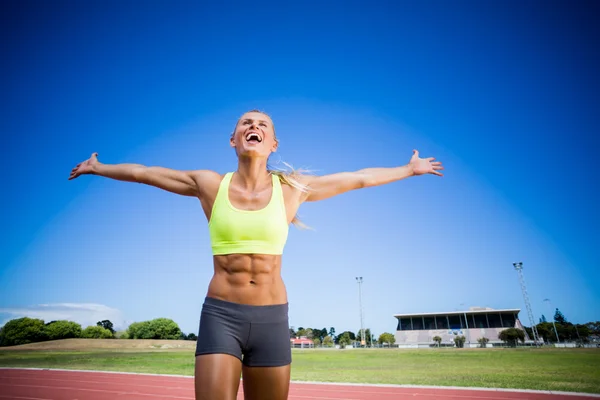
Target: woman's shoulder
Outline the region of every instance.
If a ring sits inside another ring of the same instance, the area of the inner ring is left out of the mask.
[[[214,192],[218,189],[220,184],[227,174],[230,174],[230,172],[222,173],[217,172],[213,170],[202,169],[190,171],[190,174],[196,183],[198,187],[201,191],[208,192]]]

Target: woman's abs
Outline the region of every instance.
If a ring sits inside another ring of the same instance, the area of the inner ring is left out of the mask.
[[[207,296],[213,298],[236,303],[252,305],[264,305],[283,304],[287,303],[287,293],[281,275],[281,255],[265,255],[233,254],[214,256],[214,274],[209,286]]]

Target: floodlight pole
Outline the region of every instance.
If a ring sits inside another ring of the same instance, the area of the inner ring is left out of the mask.
[[[359,307],[360,315],[361,335],[361,347],[362,345],[363,340],[366,346],[366,341],[363,323],[363,318],[362,301],[361,284],[362,286],[363,278],[361,277],[357,277],[355,278],[358,283],[359,289]]]
[[[527,312],[528,316],[531,326],[534,338],[534,342],[537,347],[539,338],[532,311],[525,284],[525,283],[522,271],[524,263],[520,262],[513,263],[514,268],[518,273],[520,283],[522,292],[524,299]]]
[[[555,324],[554,316],[552,316],[552,322],[554,329],[557,341],[557,343],[560,343],[559,337],[557,331]],[[551,300],[547,298],[542,301],[547,302],[550,307],[550,310],[552,310],[552,306],[550,301]]]

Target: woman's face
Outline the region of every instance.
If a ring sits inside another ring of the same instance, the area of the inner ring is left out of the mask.
[[[271,153],[277,150],[277,140],[275,136],[274,127],[271,118],[266,115],[259,112],[247,112],[239,120],[231,137],[230,142],[231,146],[235,148],[238,156],[247,156],[268,158]]]

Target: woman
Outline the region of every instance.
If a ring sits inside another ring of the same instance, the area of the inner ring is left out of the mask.
[[[287,174],[267,170],[268,156],[277,150],[278,142],[271,117],[257,110],[251,110],[239,119],[229,141],[238,156],[238,170],[223,175],[207,170],[183,171],[132,164],[107,165],[99,162],[96,153],[73,169],[69,179],[88,174],[150,185],[181,195],[198,197],[207,219],[213,254],[214,272],[202,309],[196,350],[195,387],[197,400],[235,400],[242,374],[245,400],[287,400],[290,379],[291,351],[289,337],[287,295],[281,276],[281,256],[287,238],[289,223],[298,224],[295,214],[302,202],[322,200],[351,190],[381,185],[417,175],[430,174],[441,176],[441,163],[431,158],[421,159],[415,149],[408,165],[394,168],[371,168],[322,176],[312,176],[295,173]]]

